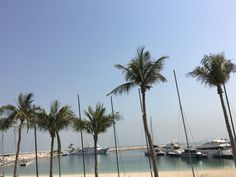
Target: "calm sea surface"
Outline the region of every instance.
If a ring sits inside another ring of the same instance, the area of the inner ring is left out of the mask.
[[[128,172],[140,172],[149,171],[149,162],[148,157],[144,157],[144,151],[138,150],[134,150],[132,151],[123,151],[119,153],[119,157],[120,165],[119,163],[121,173]],[[184,170],[190,170],[190,165],[188,161],[180,158],[174,157],[162,156],[157,158],[159,171]],[[74,155],[70,156],[65,156],[61,157],[61,164],[62,174],[74,174],[83,173],[82,156]],[[200,160],[194,160],[194,167],[197,169],[210,169],[215,168],[234,167],[233,160],[227,159],[204,159]],[[116,172],[116,160],[114,152],[110,152],[106,155],[98,155],[99,172],[102,173]],[[39,159],[39,176],[44,175],[49,173],[49,159],[48,158],[44,159]],[[19,176],[30,175],[35,174],[35,161],[26,167],[19,167]],[[94,160],[93,156],[85,156],[85,161],[86,169],[87,173],[93,173],[94,167]],[[13,166],[6,166],[5,169],[5,175],[12,175],[13,170]],[[58,174],[58,162],[56,158],[54,160],[54,174]],[[0,175],[2,172],[1,168]]]

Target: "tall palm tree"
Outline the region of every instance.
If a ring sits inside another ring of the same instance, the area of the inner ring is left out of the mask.
[[[221,54],[215,54],[205,55],[201,61],[201,66],[197,66],[193,71],[188,73],[187,76],[190,76],[195,78],[200,81],[201,81],[201,83],[206,85],[210,87],[216,87],[218,95],[219,95],[222,108],[226,125],[232,148],[234,161],[236,168],[236,150],[235,143],[230,125],[223,97],[223,94],[222,85],[226,83],[230,78],[230,74],[234,72],[236,72],[236,65],[234,64],[229,60],[225,58],[224,53],[219,53]]]
[[[18,125],[18,139],[16,153],[14,168],[13,176],[15,177],[17,176],[18,164],[18,158],[20,150],[21,138],[21,132],[24,125],[26,125],[28,129],[29,128],[31,119],[35,117],[35,112],[38,108],[33,105],[33,95],[32,93],[24,94],[21,93],[18,97],[17,104],[16,106],[12,105],[10,105],[2,106],[0,109],[1,114],[3,114],[6,118],[12,124]]]
[[[148,140],[148,144],[151,152],[151,157],[154,175],[156,177],[158,177],[158,173],[156,161],[154,154],[153,142],[149,131],[147,122],[146,103],[146,91],[151,89],[152,85],[159,82],[166,82],[166,78],[161,74],[161,72],[163,68],[165,60],[169,57],[163,56],[156,60],[152,61],[151,58],[149,51],[145,51],[145,47],[142,47],[137,49],[137,53],[135,58],[130,61],[126,67],[119,64],[115,65],[116,68],[121,70],[124,75],[126,81],[127,82],[117,87],[108,94],[121,94],[125,92],[129,92],[133,87],[138,86],[140,89],[142,97],[142,114],[144,129]]]
[[[74,127],[76,131],[83,131],[83,130],[90,134],[92,134],[94,142],[94,149],[95,169],[95,177],[98,177],[97,156],[97,149],[98,135],[102,133],[106,132],[107,129],[113,125],[113,121],[116,120],[118,120],[120,117],[119,113],[116,113],[114,117],[112,114],[106,114],[106,110],[103,106],[102,104],[98,103],[96,106],[95,111],[90,105],[88,108],[84,113],[88,119],[89,120],[83,119],[75,119],[74,123]]]
[[[42,109],[40,113],[38,115],[38,125],[41,130],[48,131],[51,137],[51,142],[50,161],[50,177],[53,177],[53,156],[54,142],[55,136],[59,135],[59,131],[69,126],[74,118],[75,118],[75,116],[73,112],[69,106],[66,106],[60,107],[59,101],[57,100],[53,102],[50,107],[50,112],[48,113],[44,110]]]

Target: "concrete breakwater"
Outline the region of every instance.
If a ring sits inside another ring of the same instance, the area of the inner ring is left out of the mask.
[[[3,156],[4,155],[0,155],[0,166],[5,165],[9,165],[15,162],[15,154],[6,154]],[[35,159],[35,157],[36,157],[34,152],[24,152],[19,154],[19,162],[23,161],[27,161]],[[38,158],[46,158],[50,156],[50,152],[48,151],[41,151],[43,152],[38,152],[37,154]]]

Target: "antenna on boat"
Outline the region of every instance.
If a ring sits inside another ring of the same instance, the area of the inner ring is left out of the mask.
[[[142,101],[142,99],[140,93],[140,89],[138,89],[138,92],[140,104],[141,112],[143,112]],[[150,149],[147,142],[147,137],[146,132],[144,129],[145,136],[145,140],[147,148],[147,151],[150,152]],[[148,156],[149,163],[150,173],[151,173],[151,177],[153,177],[152,169],[150,157]]]
[[[112,95],[110,98],[111,102],[111,106],[113,119],[113,127],[114,137],[115,147],[116,157],[117,169],[118,177],[120,177],[119,166],[118,154],[117,147],[117,142],[116,129],[115,125],[114,114],[113,104]]]
[[[82,152],[83,166],[84,177],[86,177],[85,163],[84,150],[83,138],[83,134],[82,131],[80,132],[81,140]],[[78,102],[79,116],[80,120],[81,119],[81,115],[80,102],[80,98],[78,93]]]
[[[227,103],[227,105],[230,117],[231,124],[233,131],[234,137],[235,143],[236,141],[236,135],[235,131],[234,124],[232,116],[230,107],[228,98],[226,88],[224,82],[223,84],[224,90]]]
[[[178,86],[176,75],[175,70],[173,70],[175,81],[176,88],[179,102],[180,109],[182,118],[183,125],[186,139],[187,145],[189,156],[190,161],[191,165],[191,166],[193,177],[195,177],[194,169],[193,167],[192,158],[190,152],[190,148],[188,139],[187,132],[186,128],[185,121],[183,113],[183,110],[180,97]]]

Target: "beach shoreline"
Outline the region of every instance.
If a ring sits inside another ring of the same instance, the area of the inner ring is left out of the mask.
[[[195,176],[198,177],[236,177],[236,169],[232,168],[222,168],[220,169],[200,170],[196,170],[195,172]],[[163,171],[159,172],[159,177],[191,177],[192,175],[192,171],[188,170],[182,170],[178,171]],[[123,177],[151,177],[150,172],[129,172],[125,173],[120,173],[120,176]],[[117,175],[117,173],[100,173],[99,176],[102,177],[116,177]],[[83,177],[84,175],[82,174],[62,174],[63,177]],[[90,174],[86,174],[87,177],[92,177],[95,175],[92,173],[88,173]],[[42,177],[48,177],[48,175],[39,175]],[[26,177],[36,177],[31,175],[32,176],[23,175]],[[53,176],[56,177],[58,177],[58,174],[57,174]],[[9,177],[11,176],[7,176],[5,177]]]

